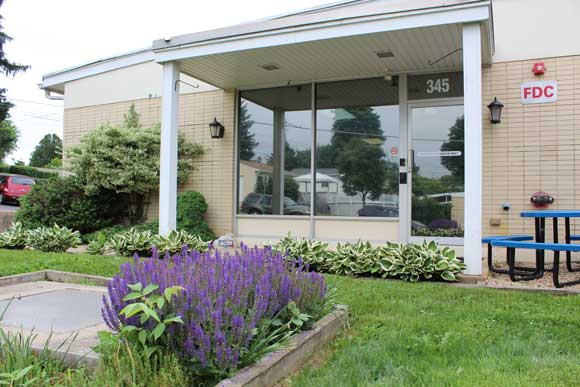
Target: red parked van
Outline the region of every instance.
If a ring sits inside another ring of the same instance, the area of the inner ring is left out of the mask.
[[[3,176],[0,180],[0,203],[13,202],[17,203],[20,197],[28,194],[35,182],[33,178],[22,176]]]

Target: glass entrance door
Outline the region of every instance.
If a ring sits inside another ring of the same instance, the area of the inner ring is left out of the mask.
[[[409,144],[410,200],[411,214],[409,228],[411,240],[428,239],[436,239],[447,244],[462,244],[464,217],[464,110],[462,104],[418,104],[409,106]]]

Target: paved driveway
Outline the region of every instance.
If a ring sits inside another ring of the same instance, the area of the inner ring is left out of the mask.
[[[18,210],[19,208],[19,206],[14,204],[0,204],[0,212],[14,212]]]

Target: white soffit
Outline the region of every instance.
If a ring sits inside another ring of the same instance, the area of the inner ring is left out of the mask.
[[[277,46],[190,58],[179,60],[182,72],[202,81],[224,89],[236,88],[240,89],[349,78],[380,76],[390,73],[455,71],[462,68],[462,56],[459,50],[462,46],[461,24],[449,25],[344,37],[289,45]],[[379,58],[376,53],[391,49],[396,56],[390,58]],[[279,66],[278,70],[267,71],[261,67],[266,64],[275,64]],[[483,53],[490,52],[489,45],[484,41]],[[491,54],[484,55],[484,62],[491,60]]]

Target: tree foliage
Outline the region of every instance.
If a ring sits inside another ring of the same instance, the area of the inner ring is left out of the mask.
[[[83,181],[87,195],[102,189],[126,195],[128,199],[128,209],[130,221],[134,223],[142,220],[146,213],[146,207],[152,192],[157,190],[159,186],[160,152],[160,125],[155,125],[148,128],[142,128],[134,118],[133,113],[129,112],[125,118],[125,122],[120,126],[104,125],[90,132],[83,137],[79,145],[69,148],[67,152],[70,169]],[[188,142],[180,135],[178,142],[178,184],[184,183],[189,175],[193,168],[192,160],[203,153],[203,148],[199,145]]]
[[[299,185],[292,176],[286,175],[284,177],[284,196],[292,199],[297,201],[299,196]],[[265,194],[272,195],[273,191],[273,178],[270,176],[263,176],[262,179],[257,179],[254,189],[255,192],[260,192]]]
[[[338,109],[335,113],[335,119],[333,125],[333,136],[330,143],[334,149],[334,162],[340,174],[340,179],[343,184],[343,189],[346,194],[353,196],[357,194],[361,195],[363,207],[365,207],[367,198],[373,200],[378,198],[385,190],[384,186],[388,176],[387,171],[387,164],[384,159],[385,153],[380,145],[375,144],[369,140],[384,139],[379,116],[371,107],[358,107],[356,108]]]
[[[239,117],[239,154],[240,160],[252,160],[255,155],[254,149],[258,146],[258,142],[255,139],[255,133],[251,133],[250,130],[254,123],[254,121],[252,120],[247,108],[246,103],[242,102],[240,106]]]
[[[456,119],[456,121],[450,129],[447,142],[443,143],[441,147],[441,151],[457,151],[461,152],[461,156],[445,157],[441,157],[441,164],[447,168],[454,176],[462,178],[464,177],[464,116],[462,115]]]
[[[19,132],[15,125],[9,120],[0,121],[0,161],[5,159],[5,157],[15,150],[17,149],[18,140],[20,136]]]
[[[62,141],[58,135],[54,134],[46,134],[35,148],[31,155],[29,165],[35,167],[44,167],[51,163],[55,159],[62,159]]]
[[[0,14],[0,73],[2,73],[6,76],[15,76],[17,73],[26,71],[29,67],[29,66],[22,65],[11,61],[5,56],[5,44],[13,39],[5,33],[2,23],[3,18]],[[11,107],[14,105],[8,101],[6,97],[6,88],[0,88],[0,123],[4,122],[9,117],[8,112]],[[0,0],[0,8],[3,4],[4,0]]]
[[[340,178],[343,184],[343,189],[345,193],[352,196],[360,194],[363,207],[365,207],[367,198],[373,200],[377,199],[384,192],[384,184],[387,178],[387,172],[386,163],[382,158],[386,155],[380,146],[367,144],[362,140],[358,138],[353,138],[348,143],[348,147],[343,148],[338,156],[337,161],[337,167],[340,173]]]
[[[56,224],[86,233],[91,232],[110,225],[116,220],[120,218],[123,212],[112,191],[101,190],[91,195],[86,195],[83,184],[78,177],[71,176],[63,178],[55,177],[40,181],[32,187],[30,193],[22,198],[20,208],[16,214],[16,220],[22,223],[26,228],[51,227]]]

